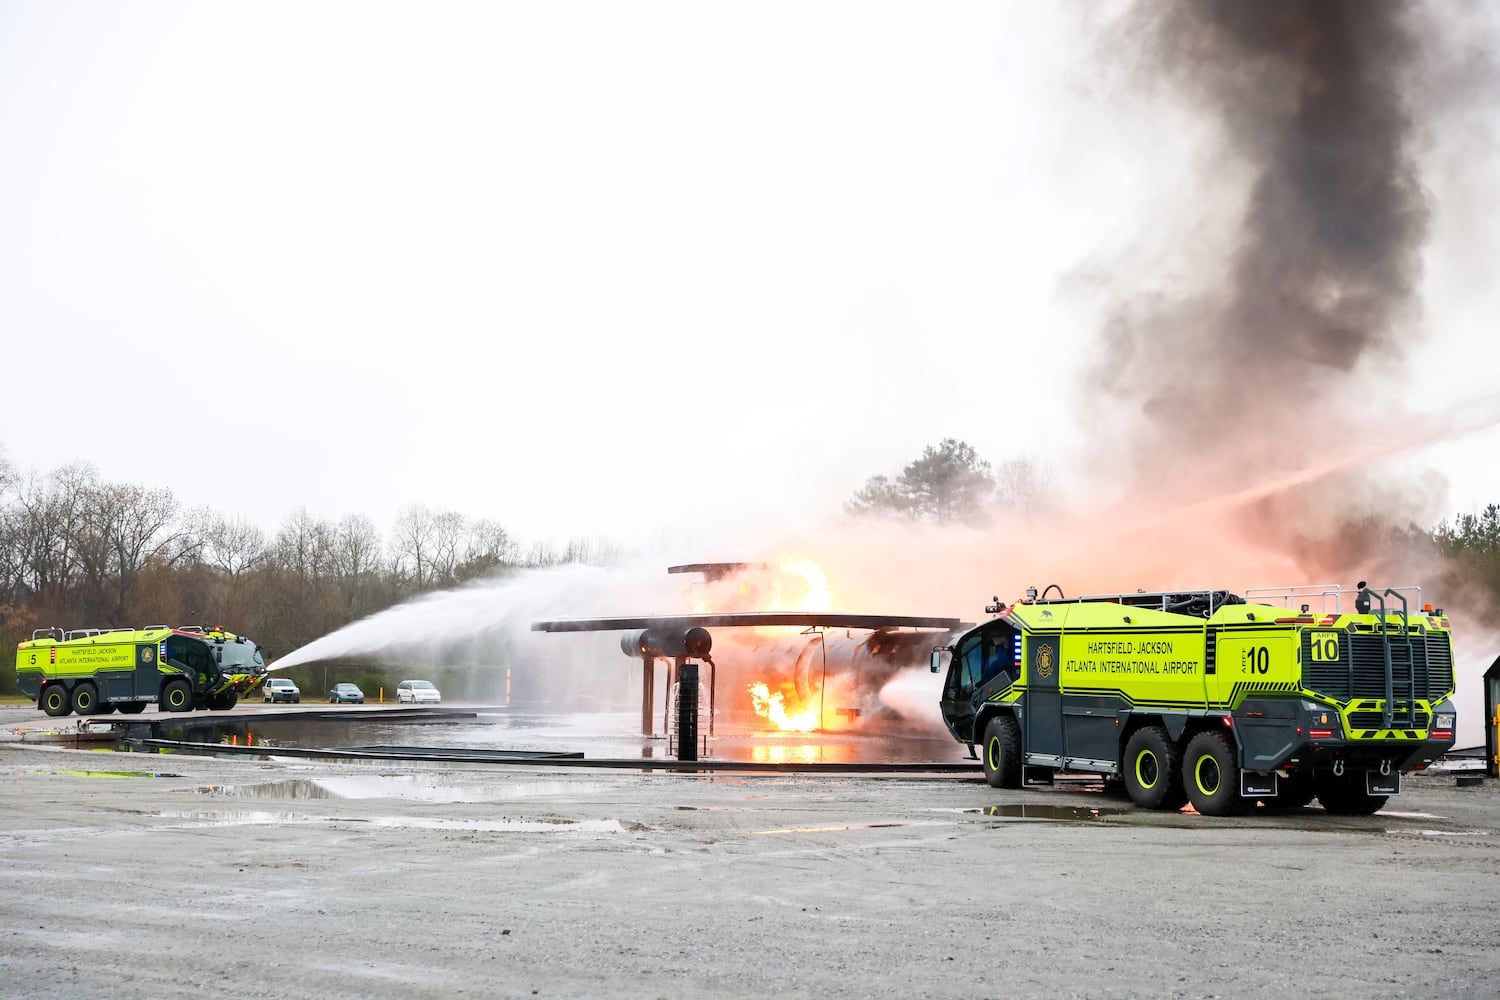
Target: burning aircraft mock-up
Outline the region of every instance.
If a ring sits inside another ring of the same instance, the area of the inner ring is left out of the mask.
[[[709,725],[711,731],[716,710],[717,667],[712,656],[714,641],[709,629],[797,628],[801,633],[760,636],[732,643],[756,658],[780,662],[790,694],[804,707],[817,698],[816,705],[788,712],[783,703],[784,692],[773,692],[765,683],[748,684],[757,712],[781,728],[805,731],[824,728],[822,691],[828,686],[829,670],[845,679],[844,690],[875,690],[901,667],[924,664],[933,642],[967,625],[958,618],[887,615],[828,611],[765,610],[543,620],[531,623],[532,631],[553,632],[620,631],[622,653],[642,660],[642,735],[653,736],[655,668],[657,658],[667,663],[667,692],[671,691],[685,663],[698,659],[709,667]],[[766,567],[744,563],[706,563],[669,567],[668,573],[700,573],[711,583],[733,578],[737,573]],[[834,712],[847,720],[860,716],[859,706],[835,706]],[[670,693],[662,705],[664,729],[669,727]],[[846,630],[842,639],[826,634],[831,629]]]

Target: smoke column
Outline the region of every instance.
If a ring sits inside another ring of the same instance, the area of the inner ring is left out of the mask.
[[[1401,88],[1416,57],[1403,5],[1342,2],[1212,2],[1142,4],[1135,8],[1155,85],[1210,116],[1223,130],[1224,156],[1200,178],[1199,192],[1214,192],[1249,171],[1250,183],[1222,272],[1206,261],[1201,286],[1145,296],[1139,286],[1115,290],[1092,385],[1144,415],[1130,446],[1133,467],[1152,475],[1191,464],[1202,470],[1286,462],[1285,434],[1355,433],[1362,417],[1379,418],[1387,395],[1366,376],[1368,368],[1397,365],[1411,336],[1421,251],[1430,221],[1411,146],[1412,118]]]

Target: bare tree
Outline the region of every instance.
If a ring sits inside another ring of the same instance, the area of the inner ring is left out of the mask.
[[[467,530],[464,516],[454,512],[444,512],[435,516],[432,521],[432,534],[431,585],[435,587],[450,586],[456,581],[456,571],[460,561],[461,545]]]
[[[266,539],[263,531],[241,516],[230,518],[219,518],[210,525],[204,544],[203,557],[206,562],[224,573],[232,580],[236,580],[260,563],[267,555]]]
[[[309,581],[321,579],[329,572],[335,529],[326,521],[315,518],[304,508],[298,508],[283,524],[269,550],[268,557],[277,569]]]
[[[516,563],[519,558],[515,545],[504,528],[496,522],[482,519],[470,522],[462,561],[456,572],[456,576],[460,581],[472,579],[496,573]]]
[[[76,543],[90,605],[84,610],[116,623],[124,622],[131,608],[131,599],[142,571],[151,561],[169,559],[169,554],[181,550],[186,535],[176,521],[179,504],[168,489],[149,490],[141,486],[124,484],[101,484],[83,493],[83,515]]]
[[[1050,470],[1029,459],[1012,459],[1001,463],[994,476],[995,486],[994,499],[1001,509],[1029,516],[1044,512],[1050,505],[1050,499],[1055,490],[1054,479]]]
[[[332,576],[350,618],[358,617],[374,610],[379,578],[383,568],[381,538],[372,521],[363,515],[351,515],[345,517],[337,526],[331,556]]]
[[[81,528],[85,492],[96,485],[97,475],[91,466],[75,463],[43,477],[32,474],[16,490],[17,516],[15,523],[17,554],[27,601],[33,608],[46,614],[63,615],[80,613],[73,605],[72,588],[79,575],[79,561],[74,546]]]
[[[436,528],[433,515],[425,506],[418,504],[406,508],[397,518],[391,543],[393,567],[398,577],[408,591],[426,590],[432,582]]]

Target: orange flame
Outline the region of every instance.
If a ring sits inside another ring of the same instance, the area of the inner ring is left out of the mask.
[[[782,731],[797,732],[809,732],[818,728],[819,723],[817,706],[809,706],[793,711],[788,711],[783,692],[771,692],[767,684],[759,681],[748,685],[755,711],[758,715],[770,721]]]
[[[827,611],[832,607],[831,593],[826,576],[817,562],[811,559],[782,556],[779,566],[779,573],[774,582],[767,610]]]

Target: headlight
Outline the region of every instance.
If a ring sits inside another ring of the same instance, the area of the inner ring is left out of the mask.
[[[1452,729],[1455,722],[1455,713],[1438,713],[1434,719],[1434,728],[1441,729]]]

